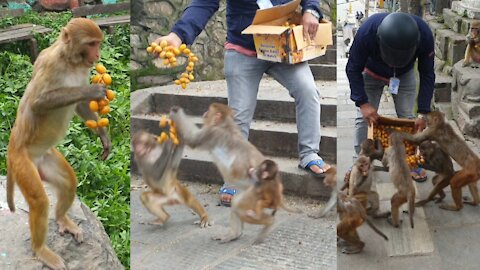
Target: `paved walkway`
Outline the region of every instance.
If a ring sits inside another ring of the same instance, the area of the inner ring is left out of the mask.
[[[337,262],[336,257],[335,215],[332,211],[327,218],[316,220],[308,218],[306,214],[291,214],[281,210],[277,213],[274,228],[272,232],[263,244],[257,245],[252,245],[254,239],[261,230],[260,226],[246,224],[243,235],[236,241],[224,245],[210,239],[214,235],[226,232],[230,208],[217,205],[218,201],[217,192],[220,186],[187,182],[188,187],[204,206],[215,223],[211,228],[201,229],[192,223],[198,219],[193,212],[183,206],[174,206],[165,208],[172,215],[166,226],[157,226],[145,224],[155,218],[142,206],[139,197],[142,191],[146,190],[142,180],[137,177],[132,177],[131,204],[131,268],[144,270],[151,269],[230,269],[301,269],[330,270],[336,269]],[[315,200],[296,197],[287,197],[286,203],[297,207],[308,213],[320,209],[323,205]]]
[[[388,226],[384,220],[376,220],[375,223],[391,238],[388,243],[374,233],[366,226],[362,226],[359,232],[360,236],[366,244],[365,248],[361,254],[347,255],[337,252],[338,270],[354,269],[358,270],[365,269],[372,270],[423,269],[447,270],[454,269],[478,269],[479,265],[480,231],[480,208],[466,205],[460,212],[451,212],[439,209],[434,203],[430,203],[422,208],[417,208],[415,215],[416,224],[426,223],[427,227],[416,226],[414,230],[406,226],[397,230]],[[338,68],[338,96],[339,100],[337,124],[338,168],[339,178],[341,179],[352,162],[353,148],[353,128],[355,113],[355,106],[349,99],[349,87],[345,72],[346,58],[341,58],[337,60]],[[416,240],[417,244],[410,246],[414,249],[423,246],[433,245],[433,251],[425,252],[421,255],[410,255],[392,252],[393,248],[402,246],[406,243],[414,243]],[[379,113],[390,117],[395,115],[392,98],[382,98]],[[429,174],[429,181],[417,185],[418,192],[417,200],[426,197],[432,186],[430,178],[433,174]],[[386,173],[380,171],[377,176],[377,191],[382,190],[382,186],[392,185]],[[446,189],[447,196],[444,202],[452,202],[450,190]],[[382,203],[384,207],[389,207],[388,199]],[[405,213],[402,218],[408,224],[408,217]],[[342,48],[338,48],[339,55],[343,55]],[[463,195],[469,195],[466,188]]]

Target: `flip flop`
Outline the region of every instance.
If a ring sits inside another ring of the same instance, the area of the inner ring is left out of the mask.
[[[416,176],[418,176],[418,178],[413,175],[411,175],[412,179],[417,182],[422,183],[420,182],[425,182],[428,178],[426,174],[422,177],[420,176],[423,170],[423,168],[419,167],[411,171],[411,173],[415,173]]]
[[[298,167],[308,172],[314,176],[318,177],[323,175],[331,168],[324,169],[325,165],[328,165],[321,159],[316,159],[318,160],[313,160],[308,163],[305,167],[303,167],[299,165]],[[311,170],[311,166],[314,166],[312,165],[316,165],[323,171],[320,173],[315,173],[315,172]]]
[[[231,206],[231,200],[232,200],[234,195],[237,193],[237,189],[234,188],[230,186],[231,187],[226,186],[226,184],[225,184],[220,188],[219,192],[220,198],[220,204],[226,206]]]

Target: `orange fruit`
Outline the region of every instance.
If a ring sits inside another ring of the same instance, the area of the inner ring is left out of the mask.
[[[153,51],[153,47],[149,46],[149,48],[148,46],[146,50],[148,53],[152,53]]]
[[[165,57],[167,58],[171,58],[175,55],[171,52],[166,52]]]
[[[100,80],[102,76],[103,75],[97,74],[93,76],[92,77],[91,79],[92,83],[99,83]]]
[[[187,66],[186,69],[188,71],[193,71],[193,67],[189,66]]]
[[[92,129],[97,127],[97,122],[94,120],[87,120],[85,123],[87,127]]]
[[[185,55],[189,55],[191,51],[189,50],[191,49],[185,48],[183,51],[183,52]]]
[[[186,44],[181,44],[179,48],[178,47],[179,51],[183,52],[187,47]]]
[[[104,83],[104,84],[109,85],[112,83],[112,79],[110,75],[108,74],[103,74],[102,79]]]
[[[150,46],[154,49],[158,46],[158,43],[154,42],[152,42]]]
[[[109,101],[111,101],[115,98],[116,94],[113,90],[107,90],[106,92],[106,96]]]
[[[161,53],[162,51],[162,47],[158,46],[156,47],[155,47],[154,51],[157,53]]]
[[[99,107],[103,107],[102,108],[108,105],[109,104],[109,100],[107,99],[103,99],[99,101],[98,102]]]
[[[172,138],[172,141],[174,145],[178,145],[179,143],[179,142],[178,138],[174,137],[176,138]]]
[[[161,144],[164,142],[168,139],[168,135],[164,132],[162,132],[160,136],[157,137],[157,142]]]
[[[186,89],[187,86],[186,83],[182,83],[181,85],[182,89]]]
[[[188,64],[188,66],[193,68],[194,66],[194,62],[190,61]]]
[[[101,63],[97,64],[95,68],[96,70],[99,74],[103,74],[106,73],[107,69],[101,64],[99,64]]]
[[[176,85],[180,85],[181,84],[180,80],[176,80],[174,81]]]
[[[159,55],[160,58],[164,59],[165,58],[166,52],[164,51],[162,51]]]
[[[99,108],[99,105],[97,101],[90,101],[89,106],[90,110],[93,112],[98,112]]]
[[[165,65],[169,65],[169,63],[170,63],[168,59],[164,59],[163,64]]]
[[[101,111],[100,109],[100,114],[106,115],[107,114],[110,112],[110,108],[107,104],[107,106],[103,107]]]
[[[191,82],[192,80],[193,82],[194,78],[193,74],[190,74],[189,77],[188,77]]]
[[[165,128],[168,122],[168,120],[166,116],[167,115],[162,115],[161,119],[160,120],[159,125],[161,128]]]
[[[173,51],[174,55],[177,56],[181,53],[179,49],[178,48],[174,48]]]
[[[167,46],[168,44],[169,43],[165,40],[163,40],[160,42],[160,46],[163,48]]]
[[[110,121],[106,118],[101,118],[97,123],[98,127],[104,127],[108,126],[109,122]]]
[[[188,74],[186,73],[182,73],[181,76],[183,78],[187,78],[188,76]]]

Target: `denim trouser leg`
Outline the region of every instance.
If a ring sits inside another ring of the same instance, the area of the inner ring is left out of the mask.
[[[269,63],[265,61],[256,58],[243,55],[233,50],[226,50],[224,58],[224,72],[227,83],[228,95],[228,105],[233,109],[235,122],[236,122],[245,138],[248,138],[250,126],[254,113],[257,102],[257,96],[259,84],[262,77],[265,72],[269,67]]]
[[[413,108],[417,94],[416,89],[416,82],[414,70],[413,69],[408,72],[398,77],[400,81],[399,89],[397,95],[392,95],[394,100],[396,113],[399,118],[414,118],[413,113]],[[370,76],[364,73],[363,75],[364,79],[365,90],[369,100],[369,102],[374,108],[378,109],[378,108],[385,84],[383,81],[376,80]],[[354,158],[357,156],[360,150],[360,145],[367,137],[368,124],[362,115],[359,108],[357,108],[357,114],[355,120],[355,128],[354,147],[355,153]]]
[[[320,100],[310,68],[306,62],[294,65],[276,63],[260,60],[254,57],[249,57],[228,49],[225,54],[225,75],[227,82],[228,89],[229,105],[235,112],[235,121],[240,127],[244,135],[248,137],[249,126],[253,116],[256,104],[259,83],[264,73],[267,73],[288,89],[291,96],[295,99],[296,109],[297,126],[299,137],[298,146],[300,162],[300,166],[306,166],[307,163],[318,158],[320,138]]]
[[[300,162],[300,166],[305,167],[309,162],[320,158],[318,155],[321,135],[320,132],[320,98],[318,89],[316,87],[313,75],[307,62],[292,65],[280,63],[274,65],[266,72],[288,89],[289,93],[295,100],[296,112],[296,118],[298,134],[298,149]]]

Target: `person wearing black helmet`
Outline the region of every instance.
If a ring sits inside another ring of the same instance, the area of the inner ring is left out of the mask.
[[[357,155],[360,150],[360,143],[367,138],[367,122],[376,122],[379,116],[377,111],[384,87],[387,86],[394,99],[396,113],[399,118],[415,118],[413,111],[415,100],[417,100],[418,114],[415,124],[416,130],[422,130],[426,127],[425,114],[430,111],[435,79],[434,66],[434,40],[432,32],[426,23],[419,17],[403,13],[379,13],[371,16],[359,29],[350,50],[350,54],[346,69],[347,76],[349,80],[351,92],[351,98],[359,109],[355,121],[355,130],[354,147]],[[414,65],[417,60],[420,83],[419,91],[417,96]]]

